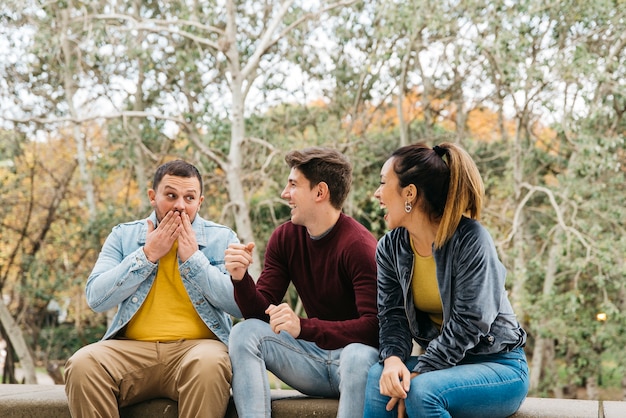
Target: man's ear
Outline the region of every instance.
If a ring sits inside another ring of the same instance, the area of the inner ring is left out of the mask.
[[[328,195],[329,195],[329,189],[327,183],[323,182],[321,182],[316,185],[317,190],[317,197],[323,199]]]
[[[149,198],[149,200],[152,206],[156,205],[155,204],[155,198],[156,194],[155,190],[151,189],[148,189],[147,193]]]

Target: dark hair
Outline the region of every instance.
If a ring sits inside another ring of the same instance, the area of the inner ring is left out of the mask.
[[[200,193],[202,196],[203,185],[202,178],[197,168],[188,162],[181,160],[174,160],[165,163],[158,167],[154,176],[152,188],[156,190],[159,184],[165,175],[169,175],[174,176],[188,178],[195,177],[198,179],[200,186]]]
[[[478,220],[482,208],[484,193],[484,186],[479,172],[474,162],[467,152],[458,145],[451,143],[443,143],[432,148],[422,143],[418,143],[399,148],[392,153],[394,171],[398,177],[400,187],[405,187],[412,184],[418,189],[418,194],[423,196],[421,209],[428,215],[431,220],[439,220],[440,223],[435,240],[435,247],[440,248],[450,239],[457,227],[463,214]]]
[[[311,182],[311,189],[321,182],[325,182],[328,186],[330,194],[330,202],[334,208],[341,209],[349,193],[352,181],[352,167],[346,156],[334,149],[318,147],[311,147],[300,150],[290,152],[285,156],[285,160],[290,168],[297,168]]]

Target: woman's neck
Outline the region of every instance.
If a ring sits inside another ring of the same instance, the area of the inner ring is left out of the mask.
[[[439,223],[434,223],[424,217],[420,217],[420,219],[416,219],[411,226],[407,228],[415,249],[420,256],[426,257],[432,255],[433,244],[436,236]]]

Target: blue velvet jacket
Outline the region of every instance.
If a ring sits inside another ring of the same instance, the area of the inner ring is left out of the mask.
[[[395,355],[406,361],[412,352],[412,338],[425,349],[413,371],[421,373],[452,367],[459,363],[469,354],[481,355],[509,351],[525,345],[526,334],[517,321],[505,289],[506,269],[499,260],[492,238],[479,222],[464,217],[450,240],[441,248],[433,252],[436,265],[437,279],[443,307],[443,323],[441,331],[429,318],[428,314],[416,309],[411,290],[411,281],[413,274],[413,256],[408,231],[403,228],[394,229],[381,238],[377,246],[378,295],[380,354],[381,360]]]

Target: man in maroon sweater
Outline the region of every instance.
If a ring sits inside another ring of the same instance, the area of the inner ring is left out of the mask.
[[[271,372],[288,385],[307,395],[340,398],[338,417],[362,417],[368,368],[378,360],[378,329],[376,295],[376,273],[375,252],[377,241],[360,223],[342,213],[342,206],[350,189],[353,169],[345,156],[335,150],[315,147],[289,153],[285,158],[291,169],[287,184],[281,195],[291,206],[291,220],[276,229],[268,242],[263,270],[256,284],[247,270],[252,260],[253,243],[230,245],[225,254],[226,267],[234,283],[235,299],[245,319],[232,329],[229,348],[233,370],[233,394],[239,417],[271,417],[270,389],[267,371]],[[287,303],[281,303],[291,282],[299,294],[307,317],[300,318]]]

